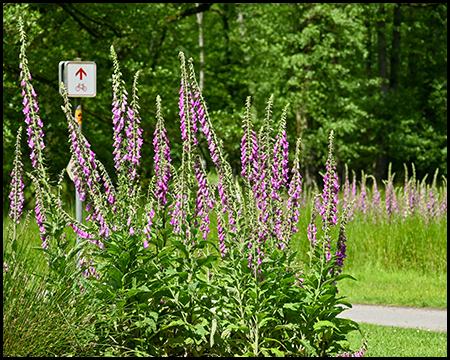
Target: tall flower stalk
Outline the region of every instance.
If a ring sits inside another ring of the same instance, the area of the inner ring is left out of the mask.
[[[161,113],[161,99],[158,94],[156,101],[157,112],[156,114],[157,122],[154,134],[153,144],[155,152],[154,160],[156,177],[156,182],[155,195],[160,206],[166,205],[167,201],[166,196],[168,192],[168,185],[171,178],[170,167],[171,160],[169,142],[166,136],[166,130],[164,126],[164,120]]]
[[[336,226],[338,221],[337,216],[338,211],[337,206],[339,202],[338,198],[339,186],[335,162],[333,156],[333,145],[334,131],[331,131],[329,138],[329,154],[326,163],[326,172],[324,178],[324,186],[322,196],[322,205],[320,211],[320,215],[322,216],[323,228],[323,247],[326,248],[326,257],[327,261],[330,260],[331,254],[329,250],[331,248],[330,243],[330,237],[331,227]]]
[[[13,163],[13,169],[11,173],[11,191],[9,197],[11,201],[11,208],[9,216],[16,223],[20,223],[20,217],[22,213],[24,198],[23,193],[24,185],[22,181],[23,164],[21,160],[20,141],[21,139],[22,129],[21,125],[17,133],[15,151],[15,157]],[[14,239],[15,237],[15,230],[14,232]]]
[[[23,112],[25,116],[25,122],[27,125],[28,145],[31,150],[30,159],[33,167],[36,171],[40,179],[47,180],[47,176],[43,151],[45,147],[44,139],[43,124],[38,112],[39,108],[37,99],[37,95],[31,83],[32,76],[28,67],[28,60],[26,54],[26,38],[23,26],[23,21],[20,17],[19,22],[19,29],[21,37],[20,62],[19,65],[22,90],[23,104]],[[49,186],[47,185],[45,190],[49,190]]]
[[[246,98],[245,110],[242,127],[244,129],[244,133],[241,142],[241,165],[242,169],[241,174],[244,180],[248,182],[255,180],[257,173],[258,144],[257,136],[255,131],[253,129],[253,124],[250,112],[251,102],[251,97],[250,96]]]
[[[136,173],[137,168],[140,164],[141,150],[143,142],[142,135],[143,130],[140,126],[141,120],[139,113],[138,97],[137,92],[137,80],[139,75],[139,71],[137,71],[134,78],[132,100],[127,112],[128,123],[125,132],[127,140],[128,166],[128,181],[130,182],[136,179],[137,174]],[[133,188],[133,192],[137,189]]]
[[[120,68],[116,53],[112,45],[110,49],[114,67],[114,72],[112,77],[113,91],[112,114],[112,118],[114,127],[113,140],[114,140],[113,147],[113,152],[116,171],[122,170],[124,163],[128,158],[128,154],[126,151],[125,140],[126,136],[125,129],[127,98],[128,93],[125,87],[125,83],[121,76]]]
[[[289,241],[291,233],[297,233],[298,229],[296,225],[299,219],[300,198],[300,194],[302,190],[301,185],[301,178],[299,160],[300,162],[300,146],[301,140],[299,137],[296,144],[295,158],[292,170],[292,176],[288,191],[289,197],[287,201],[287,218],[285,234],[286,241]]]

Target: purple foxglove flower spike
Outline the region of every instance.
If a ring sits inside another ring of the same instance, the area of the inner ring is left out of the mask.
[[[161,98],[157,95],[157,124],[155,129],[153,142],[155,149],[155,162],[156,182],[155,195],[158,200],[160,205],[165,205],[167,201],[165,197],[168,191],[168,184],[171,178],[170,169],[170,161],[171,163],[169,142],[165,134],[166,130],[164,126],[164,120],[161,114]]]
[[[39,116],[38,111],[39,110],[36,93],[30,81],[32,78],[28,66],[28,61],[26,55],[25,33],[23,27],[23,22],[21,18],[19,21],[21,39],[20,60],[19,68],[21,69],[20,75],[21,81],[23,101],[25,120],[27,125],[28,143],[29,146],[32,151],[30,156],[33,168],[38,169],[41,178],[46,182],[48,181],[44,163],[44,155],[42,150],[46,147],[43,140],[44,134],[42,129],[43,125],[42,121]],[[49,187],[47,183],[47,191]]]
[[[326,259],[328,260],[332,257],[329,251],[330,245],[330,235],[331,227],[337,225],[337,205],[339,201],[337,197],[339,190],[338,178],[337,176],[335,163],[333,157],[333,143],[334,131],[332,130],[330,134],[329,154],[326,163],[326,173],[324,177],[324,187],[322,195],[322,205],[320,210],[320,214],[322,217],[326,251]]]
[[[287,226],[288,234],[292,233],[296,233],[298,230],[296,226],[299,216],[299,210],[300,204],[299,200],[301,191],[302,191],[301,184],[301,178],[299,161],[300,151],[300,147],[301,139],[299,138],[296,144],[295,158],[294,163],[292,170],[293,175],[291,181],[289,185],[288,193],[289,197],[287,203],[288,214],[292,214],[287,220]],[[291,237],[289,236],[287,240]]]
[[[324,230],[326,227],[337,226],[337,205],[339,201],[337,197],[339,190],[338,178],[337,176],[335,163],[333,157],[333,137],[334,133],[335,132],[331,131],[330,136],[329,155],[326,164],[326,173],[324,179],[324,187],[322,197],[322,206],[319,214],[323,217],[323,224]]]
[[[213,209],[214,203],[211,193],[207,184],[206,175],[202,167],[198,158],[196,158],[194,165],[195,173],[198,183],[197,204],[197,215],[201,216],[201,214],[205,214],[202,218],[202,224],[200,228],[203,232],[203,239],[206,239],[207,235],[210,230],[208,226],[209,222],[209,211]]]
[[[123,160],[125,155],[127,155],[126,150],[126,145],[124,139],[126,138],[125,125],[127,98],[127,92],[124,85],[124,82],[121,78],[121,74],[117,56],[112,45],[110,51],[114,66],[114,72],[112,76],[113,88],[113,97],[112,108],[114,131],[113,138],[114,142],[113,145],[114,149],[113,151],[116,170],[122,170],[124,167]]]
[[[9,196],[11,202],[11,206],[10,217],[14,222],[19,223],[20,221],[19,219],[22,213],[24,199],[23,194],[24,185],[22,181],[22,177],[23,165],[21,161],[20,140],[21,138],[22,128],[20,125],[17,135],[16,139],[15,156],[13,163],[13,170],[11,173],[11,192]]]

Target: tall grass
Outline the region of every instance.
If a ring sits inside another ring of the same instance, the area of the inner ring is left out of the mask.
[[[342,294],[348,296],[349,301],[359,303],[447,308],[447,179],[442,178],[441,186],[437,186],[437,172],[431,184],[426,183],[427,177],[419,181],[405,173],[404,184],[394,184],[393,175],[381,186],[376,187],[372,177],[363,174],[357,183],[354,173],[352,181],[344,181],[341,188],[340,206],[352,199],[356,200],[354,210],[347,226],[347,237],[348,245],[346,264],[347,271],[359,281],[349,281],[343,282],[340,290]],[[293,237],[293,246],[298,252],[299,261],[307,261],[308,243],[305,236]],[[308,223],[311,210],[306,206],[301,213],[299,228],[305,228]],[[311,195],[307,195],[303,202],[308,203]],[[388,192],[391,196],[390,201],[386,202]]]
[[[95,313],[85,299],[75,296],[70,288],[61,288],[54,292],[50,291],[48,285],[48,278],[44,260],[39,253],[31,249],[35,243],[35,239],[40,241],[38,229],[33,226],[29,229],[25,227],[20,235],[13,243],[10,234],[11,227],[5,227],[4,219],[3,238],[3,252],[4,256],[3,275],[3,356],[50,356],[81,355],[89,354],[89,344],[92,339],[92,327],[91,320]]]

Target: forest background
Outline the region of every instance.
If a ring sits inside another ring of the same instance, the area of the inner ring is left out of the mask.
[[[58,63],[79,58],[97,63],[97,96],[83,99],[83,131],[110,174],[114,173],[112,138],[112,62],[109,49],[114,44],[127,86],[131,88],[134,72],[141,70],[138,83],[144,139],[141,182],[149,182],[153,164],[152,134],[155,128],[156,96],[160,94],[173,160],[180,160],[181,144],[178,110],[178,92],[180,88],[179,50],[193,59],[214,126],[235,172],[240,172],[240,154],[241,126],[246,96],[251,96],[256,122],[262,121],[267,100],[274,93],[274,120],[278,120],[286,103],[290,103],[287,119],[288,139],[292,147],[298,135],[302,138],[301,171],[307,185],[315,181],[321,186],[317,165],[325,163],[327,152],[327,138],[332,128],[336,131],[335,149],[339,178],[344,181],[344,164],[357,173],[373,174],[379,182],[387,178],[388,164],[392,162],[392,171],[398,173],[396,180],[401,182],[405,164],[414,163],[419,180],[428,173],[430,181],[437,167],[440,174],[447,176],[447,3],[342,4],[294,3],[281,4],[195,3],[70,3],[3,4],[3,205],[7,204],[16,133],[23,120],[20,80],[18,18],[22,15],[29,43],[27,52],[43,121],[48,164],[55,178],[69,164],[70,156],[66,119],[61,109],[63,102],[58,85]],[[25,203],[32,200],[32,188],[25,183]],[[199,146],[207,154],[207,142],[203,137]],[[73,199],[73,183],[67,189],[68,199]],[[26,149],[26,136],[22,136],[22,149]],[[31,165],[24,160],[26,172]]]

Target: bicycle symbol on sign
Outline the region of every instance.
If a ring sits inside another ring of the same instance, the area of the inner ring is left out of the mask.
[[[75,88],[75,89],[78,93],[81,89],[84,92],[88,91],[87,90],[87,88],[84,83],[79,83]]]

